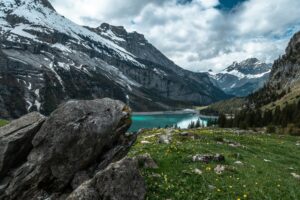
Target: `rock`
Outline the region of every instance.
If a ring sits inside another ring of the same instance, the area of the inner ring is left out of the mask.
[[[33,147],[31,142],[33,138],[36,134],[44,122],[46,118],[37,112],[33,112],[19,119],[13,121],[9,124],[5,126],[0,128],[0,177],[4,176],[9,170],[16,167],[26,161],[27,156]]]
[[[70,101],[62,105],[52,113],[32,139],[33,148],[29,154],[25,163],[15,170],[11,171],[11,179],[4,192],[0,190],[0,199],[25,199],[38,199],[46,190],[50,197],[53,194],[60,196],[67,192],[66,188],[74,188],[87,178],[86,175],[79,175],[81,171],[89,170],[89,172],[92,176],[98,171],[105,169],[111,162],[115,162],[123,158],[127,153],[130,147],[136,139],[136,135],[125,136],[125,134],[131,123],[130,116],[131,111],[124,103],[105,98],[100,100],[82,101]]]
[[[234,147],[235,148],[243,146],[239,143],[232,142],[228,144],[230,147]]]
[[[182,136],[189,136],[191,134],[187,132],[180,132],[179,135]]]
[[[144,140],[140,142],[142,143],[140,144],[150,144],[151,142]]]
[[[242,165],[244,164],[240,161],[235,161],[234,164],[238,165]]]
[[[169,128],[165,130],[165,134],[169,136],[171,136],[174,132],[175,130],[173,128]]]
[[[140,135],[141,134],[146,130],[144,129],[139,129],[136,134]]]
[[[213,161],[220,162],[224,162],[225,161],[225,157],[224,156],[220,154],[216,154],[214,157]]]
[[[90,179],[90,178],[87,172],[85,171],[80,171],[76,173],[71,183],[71,185],[74,190],[79,186],[86,181]]]
[[[225,157],[223,155],[219,154],[214,155],[210,154],[204,154],[202,155],[198,154],[194,156],[193,157],[193,161],[195,162],[199,162],[199,161],[201,162],[208,163],[213,161],[218,162],[223,162],[225,161]]]
[[[202,175],[204,173],[202,171],[196,168],[196,169],[193,170],[194,173],[198,175]]]
[[[291,173],[292,176],[297,179],[300,180],[300,175],[299,175],[295,173]]]
[[[136,161],[137,160],[140,167],[147,169],[157,169],[158,167],[158,166],[152,158],[150,154],[147,153],[147,154],[140,155],[136,157]]]
[[[225,166],[221,165],[217,165],[214,169],[215,173],[220,175],[221,174],[225,171]]]
[[[216,187],[212,185],[208,185],[208,187],[211,191],[212,190],[216,189]]]
[[[126,158],[118,162],[111,164],[104,170],[98,173],[90,180],[84,183],[80,186],[73,192],[69,196],[66,200],[100,200],[104,199],[117,200],[144,200],[146,192],[144,180],[143,179],[139,172],[138,167],[137,161],[134,159]]]
[[[161,144],[170,144],[171,142],[171,137],[167,135],[160,135],[159,137],[159,141],[157,141]]]
[[[207,155],[209,154],[202,155],[196,154],[198,155],[193,156],[193,160],[194,162],[198,161],[208,163],[212,161],[213,159],[213,155]]]
[[[152,172],[151,177],[156,178],[161,178],[161,175],[157,173],[153,173]]]

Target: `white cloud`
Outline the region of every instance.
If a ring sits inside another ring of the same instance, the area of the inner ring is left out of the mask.
[[[234,61],[240,61],[250,57],[256,57],[264,61],[271,62],[283,53],[290,36],[299,28],[300,13],[298,9],[300,6],[300,0],[249,0],[243,4],[233,12],[229,13],[221,11],[214,7],[219,4],[218,0],[194,0],[190,3],[184,4],[179,4],[174,0],[73,0],[51,0],[57,11],[70,18],[77,23],[92,26],[98,26],[102,22],[107,22],[116,25],[123,25],[129,30],[135,30],[144,34],[149,41],[179,65],[184,68],[197,71],[202,71],[210,69],[217,71],[221,70],[230,64]]]

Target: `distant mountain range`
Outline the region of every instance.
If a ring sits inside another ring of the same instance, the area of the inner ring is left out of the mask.
[[[270,73],[268,73],[269,66],[262,63],[261,66],[265,66],[257,73],[264,76],[268,75],[269,77],[262,88],[255,92],[243,98],[235,98],[219,102],[209,106],[204,112],[210,113],[237,113],[241,110],[246,108],[249,109],[259,109],[262,111],[269,111],[275,115],[277,109],[277,115],[282,110],[294,109],[293,105],[300,104],[300,36],[300,32],[298,32],[291,39],[287,47],[284,55],[275,60]],[[234,64],[225,70],[227,72],[237,71],[234,66],[241,66],[241,64]],[[287,116],[293,118],[289,122],[296,120],[298,116]],[[228,74],[222,72],[221,76]],[[255,63],[260,63],[255,58]],[[219,76],[215,74],[211,77]],[[245,63],[251,63],[250,61]],[[249,70],[246,70],[248,74]],[[289,115],[287,112],[285,115]]]
[[[208,75],[204,73],[196,73],[185,70],[176,65],[145,39],[143,35],[135,32],[129,33],[124,28],[103,24],[97,28],[83,27],[76,24],[57,13],[50,3],[46,0],[1,0],[0,6],[0,118],[16,118],[31,111],[39,111],[44,114],[49,114],[61,103],[69,99],[89,99],[109,97],[127,102],[135,111],[166,110],[193,105],[205,105],[230,97],[212,83]]]
[[[264,63],[255,58],[250,58],[239,63],[235,62],[229,66],[221,72],[216,74],[211,71],[207,74],[210,76],[212,82],[226,93],[235,96],[241,97],[246,96],[262,88],[268,79],[272,68],[272,64]]]

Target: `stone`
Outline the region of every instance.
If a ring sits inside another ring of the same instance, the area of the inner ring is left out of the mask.
[[[224,156],[220,154],[216,154],[214,157],[213,161],[220,162],[224,162],[225,161],[225,157]]]
[[[159,141],[157,141],[161,144],[170,144],[171,142],[171,137],[167,135],[160,135],[159,137]]]
[[[33,112],[13,121],[9,124],[5,126],[0,128],[0,177],[5,175],[9,170],[16,167],[26,161],[26,159],[30,151],[32,150],[33,146],[31,142],[33,138],[36,134],[44,122],[46,118],[42,115],[36,112]]]
[[[140,155],[136,157],[136,161],[137,160],[140,167],[147,169],[157,169],[158,167],[158,166],[154,160],[152,158],[150,154],[146,153],[147,154]]]
[[[201,170],[196,168],[196,169],[193,170],[194,173],[198,175],[202,175],[203,173]]]
[[[206,154],[200,155],[202,154],[196,154],[198,155],[194,155],[192,159],[194,163],[195,162],[201,162],[208,163],[213,161],[216,162],[223,162],[225,161],[225,157],[223,155],[219,154],[211,155],[213,154]]]
[[[234,147],[235,148],[243,146],[239,143],[232,142],[228,144],[230,147]]]
[[[85,171],[80,171],[76,173],[71,183],[71,185],[74,190],[81,185],[81,184],[90,179],[90,178],[87,172]]]
[[[142,140],[141,143],[142,144],[149,144],[152,143],[146,140]]]
[[[180,132],[179,135],[182,136],[189,136],[191,134],[187,132]]]
[[[81,172],[88,170],[91,177],[97,172],[103,170],[110,164],[123,158],[136,140],[136,135],[132,135],[126,136],[126,132],[131,124],[130,114],[131,110],[122,102],[106,98],[88,101],[79,100],[77,101],[73,100],[63,104],[56,109],[43,124],[32,140],[32,149],[27,157],[27,161],[19,167],[10,172],[10,179],[3,190],[0,190],[0,199],[21,199],[25,200],[34,199],[38,199],[46,191],[49,196],[57,195],[55,196],[65,195],[67,188],[76,188],[83,183],[79,183],[88,179],[87,175]],[[93,196],[93,192],[89,195]]]
[[[69,196],[66,200],[100,200],[104,199],[117,200],[144,200],[146,193],[146,189],[144,181],[138,170],[138,162],[134,159],[129,158],[125,158],[117,162],[110,165],[104,170],[98,173],[90,180],[84,183],[75,190]]]
[[[297,179],[300,180],[300,175],[299,175],[295,173],[291,173],[292,176]]]
[[[235,161],[234,164],[238,165],[242,165],[244,164],[240,161]]]
[[[214,169],[215,173],[220,175],[221,174],[225,171],[225,166],[221,165],[217,165]]]
[[[208,188],[211,190],[215,190],[216,188],[216,187],[212,185],[208,185]]]

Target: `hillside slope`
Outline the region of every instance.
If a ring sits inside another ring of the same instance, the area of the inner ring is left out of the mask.
[[[294,35],[290,41],[286,50],[285,54],[275,61],[273,65],[269,80],[264,88],[253,94],[249,96],[249,102],[257,107],[261,107],[270,104],[280,104],[280,102],[285,103],[297,103],[300,99],[299,84],[300,86],[300,31]]]

